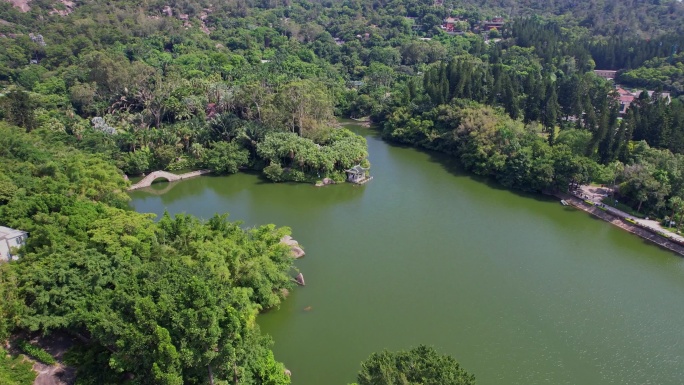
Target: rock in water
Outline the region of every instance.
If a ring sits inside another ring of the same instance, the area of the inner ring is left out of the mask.
[[[295,279],[298,284],[302,286],[305,286],[305,282],[303,274],[300,272],[296,277]]]
[[[281,238],[280,243],[282,243],[290,246],[297,245],[298,245],[298,242],[295,240],[289,235],[286,235]]]
[[[305,255],[305,253],[301,248],[297,246],[293,246],[291,249],[291,252],[294,258],[298,259]]]
[[[282,237],[280,241],[280,243],[290,246],[292,258],[299,258],[304,257],[305,253],[296,240],[294,240],[291,236],[287,235],[283,237]]]

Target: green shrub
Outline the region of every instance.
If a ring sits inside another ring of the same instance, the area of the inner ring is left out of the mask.
[[[283,170],[279,163],[272,163],[271,165],[267,166],[263,169],[263,172],[268,179],[274,182],[278,182],[283,181]]]
[[[123,161],[121,167],[124,172],[129,175],[139,175],[150,170],[151,156],[149,148],[145,147],[135,152],[127,153],[123,155]]]
[[[343,171],[331,171],[326,174],[326,178],[327,177],[331,179],[337,183],[342,183],[346,181],[346,173]]]
[[[35,346],[23,340],[18,340],[17,344],[21,351],[27,355],[43,363],[48,365],[52,365],[56,363],[56,360],[47,352],[43,349]]]
[[[189,170],[197,168],[195,160],[187,157],[179,157],[174,161],[167,167],[167,171],[180,171]]]
[[[306,182],[312,180],[313,178],[307,175],[307,174],[300,170],[292,169],[290,169],[284,173],[284,179],[288,181],[301,182]]]
[[[0,348],[0,384],[7,385],[32,385],[36,377],[36,373],[32,369],[32,364],[29,362],[22,359],[22,357],[12,357],[7,354],[7,352]]]

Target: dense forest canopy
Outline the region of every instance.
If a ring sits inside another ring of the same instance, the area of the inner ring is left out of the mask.
[[[344,181],[346,170],[357,165],[369,167],[366,140],[337,125],[337,116],[372,120],[385,139],[448,153],[473,173],[488,176],[507,187],[531,191],[565,191],[570,184],[594,182],[617,185],[620,200],[641,214],[680,219],[684,209],[684,37],[684,7],[680,1],[570,1],[435,1],[431,0],[261,1],[69,1],[32,0],[21,9],[0,1],[0,224],[31,233],[19,260],[0,266],[0,339],[15,333],[43,334],[68,332],[83,343],[71,353],[71,363],[79,368],[79,383],[205,383],[210,379],[246,384],[282,384],[290,382],[253,320],[260,310],[278,306],[290,284],[291,258],[279,241],[289,230],[268,225],[247,229],[219,214],[206,222],[186,215],[154,217],[128,210],[124,175],[138,175],[156,170],[210,169],[223,174],[251,168],[272,181],[314,182],[322,178]],[[422,355],[442,363],[435,353],[425,350],[373,356],[359,382],[371,377],[372,362],[410,360]],[[454,362],[444,359],[452,374],[472,381]],[[595,69],[616,70],[614,82],[595,75]]]

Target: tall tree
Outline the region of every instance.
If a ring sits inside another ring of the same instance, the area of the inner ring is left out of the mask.
[[[27,92],[21,90],[13,89],[5,96],[6,100],[5,104],[7,109],[8,120],[12,123],[20,127],[25,128],[26,132],[30,132],[36,125],[35,117],[34,113],[35,105]]]
[[[357,378],[358,385],[393,385],[397,384],[416,385],[474,385],[475,377],[464,370],[455,359],[447,355],[441,355],[433,348],[422,345],[407,351],[373,353],[363,364]]]

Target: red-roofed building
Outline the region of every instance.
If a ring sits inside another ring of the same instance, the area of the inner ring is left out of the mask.
[[[457,30],[457,23],[461,21],[460,19],[452,17],[449,17],[444,20],[443,29],[447,32],[456,32]]]
[[[632,92],[624,89],[618,86],[615,91],[618,93],[618,98],[620,105],[620,116],[624,116],[632,103],[640,97],[643,92],[647,92],[649,99],[653,97],[654,91],[636,91]],[[671,102],[671,98],[670,93],[664,92],[659,94],[661,99],[665,99],[668,104]]]
[[[496,17],[491,20],[485,21],[484,25],[484,29],[488,31],[495,29],[499,30],[503,27],[505,22],[504,21],[502,17]]]
[[[620,115],[624,115],[631,104],[636,98],[636,95],[620,87],[619,86],[616,90],[618,94],[618,97],[620,105]]]
[[[594,73],[598,76],[608,80],[611,80],[615,78],[617,71],[613,70],[594,70]]]

